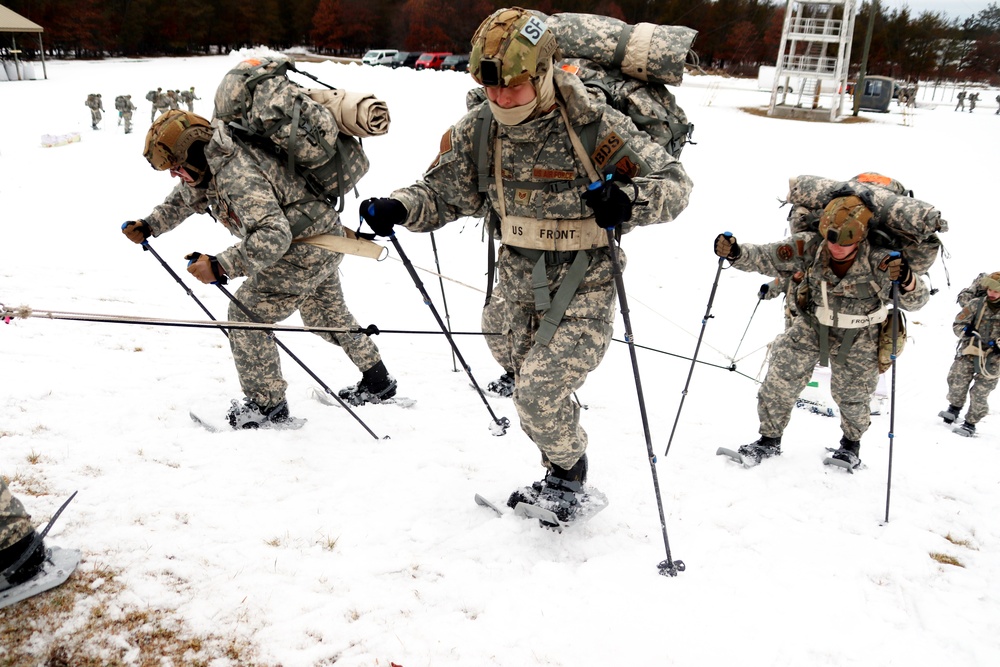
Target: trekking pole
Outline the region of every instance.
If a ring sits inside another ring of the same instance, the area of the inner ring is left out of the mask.
[[[742,336],[734,353],[731,358],[731,361],[733,365],[731,368],[735,368],[735,364],[737,356],[754,317],[761,302],[764,299],[765,293],[762,289],[758,294],[758,302],[757,302]]]
[[[180,277],[163,259],[150,245],[148,241],[143,241],[141,245],[144,251],[150,252],[157,260],[161,265],[176,281],[212,321],[218,321],[206,307],[194,294],[192,290],[188,287]],[[220,331],[228,338],[230,333],[224,327],[219,326]]]
[[[889,522],[889,513],[891,489],[894,437],[894,429],[896,386],[897,337],[899,329],[899,284],[897,279],[892,285],[893,318],[891,326],[892,340],[892,370],[890,396],[890,407],[889,446],[888,471],[886,500],[885,523]],[[891,256],[900,256],[899,252],[894,251]]]
[[[431,242],[438,276],[446,322],[448,331],[451,331],[450,317],[443,282],[443,278],[439,260],[438,252],[433,230],[430,234]],[[456,360],[454,351],[452,351],[453,368],[453,372],[457,372]]]
[[[320,379],[317,375],[271,332],[266,334],[271,339],[312,378],[319,384],[326,393],[330,395],[375,439],[380,439],[367,425],[349,406],[343,399]],[[261,320],[219,282],[214,282],[220,291],[252,321],[260,324]]]
[[[703,338],[708,320],[712,317],[711,312],[725,258],[720,257],[718,261],[718,267],[710,294],[705,314],[701,324],[701,329],[693,356],[691,365],[684,388],[682,392],[681,399],[665,452],[664,457],[668,455],[674,437],[696,363],[698,354]],[[729,231],[723,234],[727,237],[733,236]],[[731,364],[729,371],[735,370],[735,364]]]
[[[613,228],[607,228],[609,255],[619,299],[620,307],[625,329],[636,388],[645,441],[666,554],[666,559],[657,564],[659,575],[675,577],[686,568],[683,561],[672,559],[656,466],[656,459],[652,446],[648,419],[642,390],[640,377],[622,272],[618,256],[618,248],[615,240]]]
[[[501,436],[505,434],[510,424],[509,419],[505,417],[497,417],[473,375],[469,366],[465,361],[458,348],[451,333],[446,327],[427,292],[413,265],[404,251],[394,232],[388,237],[392,243],[426,304],[429,308],[449,343],[453,353],[466,372],[493,420],[493,424],[489,427],[493,436]]]

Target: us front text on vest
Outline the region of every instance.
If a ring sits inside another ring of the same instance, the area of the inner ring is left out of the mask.
[[[607,235],[596,223],[593,218],[578,220],[545,220],[516,216],[507,216],[501,227],[501,239],[504,244],[521,248],[552,251],[588,250],[607,246]]]

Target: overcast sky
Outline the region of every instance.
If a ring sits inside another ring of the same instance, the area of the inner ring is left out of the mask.
[[[888,9],[901,9],[904,5],[909,6],[912,16],[916,16],[925,11],[930,11],[944,13],[950,18],[967,18],[976,14],[985,9],[991,4],[989,0],[881,0],[881,5]]]

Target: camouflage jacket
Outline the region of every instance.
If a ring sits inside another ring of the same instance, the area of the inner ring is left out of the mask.
[[[992,347],[990,343],[1000,338],[1000,304],[988,304],[984,295],[970,300],[957,315],[953,325],[954,334],[961,338],[966,337],[965,329],[967,325],[979,332],[984,348]],[[980,318],[980,308],[982,313]]]
[[[623,233],[639,226],[673,220],[687,205],[692,184],[680,163],[635,127],[627,117],[591,96],[577,77],[556,68],[554,75],[558,98],[563,100],[571,123],[577,127],[598,122],[598,147],[611,137],[625,145],[620,153],[642,165],[642,171],[634,179],[639,192],[631,220],[623,225]],[[491,176],[488,193],[479,193],[478,172],[473,146],[479,107],[472,109],[443,135],[438,156],[419,183],[392,193],[408,210],[406,227],[414,231],[431,231],[462,216],[484,216],[488,207],[496,210],[497,190],[495,181]],[[501,166],[505,182],[541,183],[572,180],[587,174],[573,149],[561,114],[557,110],[516,126],[504,126],[494,122],[490,130],[487,164],[494,164],[495,135],[499,131],[502,141]],[[536,189],[519,190],[515,185],[504,185],[506,214],[541,219],[585,219],[593,216],[593,212],[583,201],[584,186],[549,192]],[[632,189],[625,185],[624,190],[631,195]]]
[[[822,303],[823,283],[826,283],[828,306],[831,310],[848,315],[867,315],[878,311],[882,305],[892,305],[892,282],[889,277],[888,266],[891,251],[873,246],[866,241],[861,242],[856,259],[842,279],[838,278],[829,267],[830,255],[819,235],[811,232],[802,232],[776,243],[760,245],[740,244],[741,256],[732,263],[733,267],[743,271],[759,273],[773,277],[785,277],[802,270],[804,278],[790,297],[798,311],[811,316]],[[918,276],[916,288],[910,292],[899,291],[900,308],[916,312],[929,301],[929,290]]]
[[[177,226],[194,213],[208,213],[242,241],[216,255],[229,277],[250,276],[276,263],[287,251],[293,238],[293,229],[299,230],[296,239],[327,233],[339,236],[346,235],[335,208],[316,198],[298,175],[289,175],[285,164],[269,154],[253,146],[236,142],[222,121],[216,121],[214,135],[204,150],[212,175],[206,187],[193,187],[181,182],[145,219],[155,237]]]

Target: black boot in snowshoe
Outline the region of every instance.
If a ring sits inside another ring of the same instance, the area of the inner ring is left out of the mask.
[[[844,463],[853,470],[861,468],[862,464],[859,454],[860,448],[860,441],[849,440],[845,435],[840,442],[840,447],[833,452],[830,458]]]
[[[487,392],[493,395],[501,397],[511,397],[514,390],[514,376],[512,372],[506,372],[496,380],[492,381],[487,384]]]
[[[46,549],[43,541],[39,540],[27,558],[17,569],[0,579],[0,591],[11,587],[16,586],[34,577],[42,568],[46,558]],[[26,550],[30,549],[37,535],[37,531],[33,531],[7,548],[0,550],[0,574],[4,572],[24,556]]]
[[[760,464],[763,459],[781,455],[780,441],[781,443],[781,437],[771,437],[762,435],[758,440],[752,443],[740,446],[737,451],[743,461],[743,465],[748,468],[753,467]]]
[[[586,453],[568,470],[550,463],[551,470],[542,481],[533,483],[530,487],[524,487],[513,492],[508,500],[507,505],[515,509],[519,503],[534,505],[553,512],[560,522],[567,523],[572,521],[582,504],[588,500],[588,495],[582,491],[586,480],[588,465]]]
[[[964,437],[973,437],[976,432],[976,427],[974,423],[970,423],[967,419],[963,424],[954,428],[953,432]]]
[[[947,410],[941,411],[938,416],[942,418],[945,423],[951,424],[958,419],[961,408],[950,404]]]
[[[383,362],[379,361],[375,366],[363,372],[362,380],[355,385],[343,389],[338,392],[338,396],[343,400],[353,406],[360,406],[366,403],[380,403],[394,397],[396,393],[397,385],[396,381],[388,372]]]
[[[282,401],[276,406],[269,408],[262,408],[252,399],[245,397],[241,406],[234,398],[227,414],[227,419],[231,427],[236,430],[247,429],[255,429],[270,426],[281,426],[291,421],[287,401]]]

